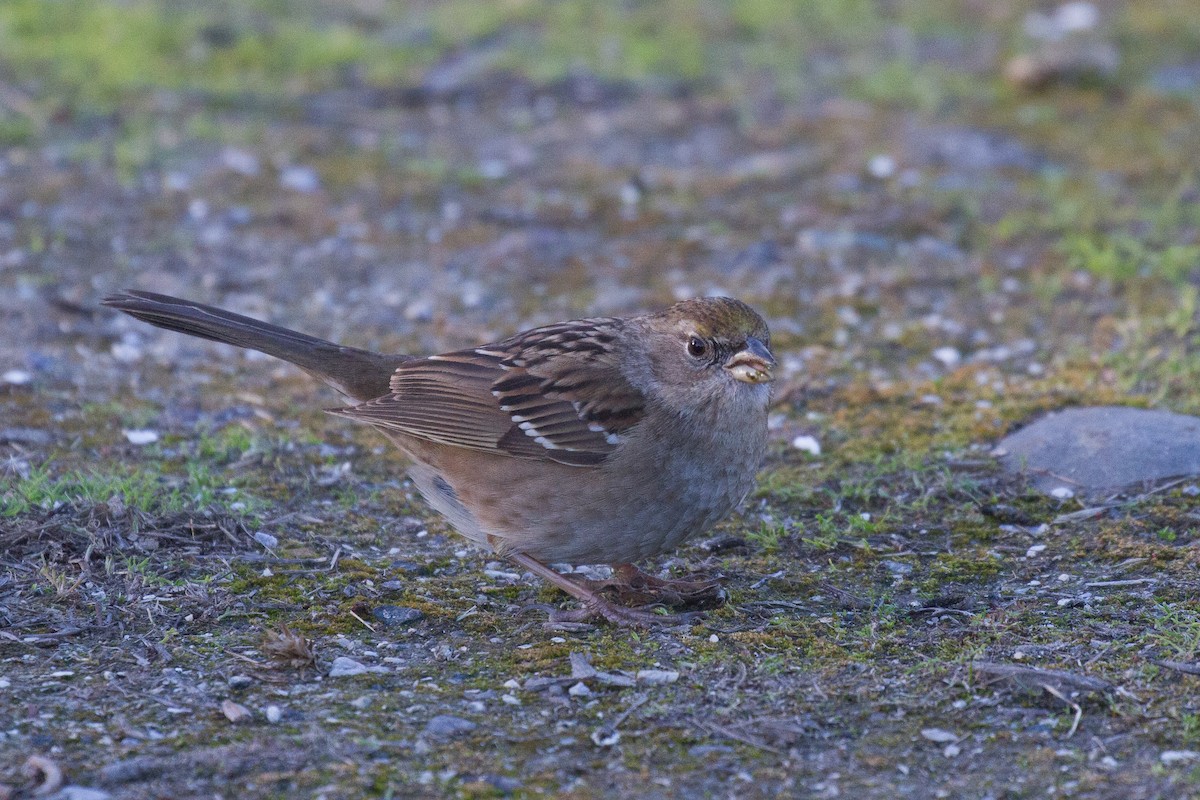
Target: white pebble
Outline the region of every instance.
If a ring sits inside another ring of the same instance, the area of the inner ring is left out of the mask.
[[[148,429],[127,429],[122,431],[126,439],[132,444],[141,446],[159,441],[159,435],[156,431]]]
[[[815,455],[821,455],[821,447],[819,441],[814,437],[810,435],[801,435],[794,438],[791,443],[794,448]]]
[[[1047,545],[1041,544],[1030,546],[1025,554],[1027,558],[1031,558],[1035,557],[1042,552],[1047,549]]]
[[[3,373],[0,379],[5,383],[13,385],[24,385],[29,383],[32,379],[32,375],[27,371],[19,369],[10,369]]]
[[[956,348],[950,346],[946,346],[935,349],[932,354],[933,358],[947,367],[953,367],[960,363],[962,358],[960,351]]]
[[[1074,497],[1074,491],[1069,488],[1060,486],[1052,490],[1050,494],[1057,499],[1068,499]]]
[[[259,531],[254,533],[254,539],[259,543],[265,547],[272,549],[278,547],[278,538],[264,531]]]
[[[338,677],[358,675],[368,672],[368,667],[360,662],[345,656],[340,656],[335,658],[329,672],[329,677]]]
[[[884,180],[893,176],[896,170],[896,162],[890,155],[884,154],[879,154],[870,159],[867,166],[867,172],[873,178],[880,180]]]
[[[1169,750],[1161,753],[1160,758],[1163,764],[1171,764],[1192,761],[1200,758],[1200,753],[1188,750]]]
[[[222,161],[225,167],[236,173],[249,177],[257,175],[260,170],[260,163],[257,157],[246,151],[233,148],[228,148],[222,152]]]
[[[582,697],[591,695],[591,691],[587,685],[582,682],[578,682],[570,687],[568,690],[568,695],[576,697]]]
[[[1064,32],[1076,32],[1089,30],[1095,27],[1099,20],[1099,14],[1095,6],[1089,2],[1069,2],[1058,8],[1054,16],[1059,29]]]
[[[304,193],[316,192],[320,187],[320,180],[318,174],[313,168],[305,166],[289,166],[281,172],[279,180],[281,188]]]
[[[637,671],[636,676],[637,683],[650,684],[667,684],[677,682],[680,673],[678,671],[670,670],[646,669]]]
[[[272,724],[278,723],[282,718],[282,709],[277,705],[272,704],[267,706],[265,710],[265,716],[268,722]]]
[[[959,737],[955,734],[947,730],[938,728],[926,728],[921,730],[921,736],[927,740],[939,743],[943,743],[956,742]]]

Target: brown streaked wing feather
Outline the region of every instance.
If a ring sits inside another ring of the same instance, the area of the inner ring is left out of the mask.
[[[405,363],[394,372],[390,382],[391,394],[359,405],[331,412],[427,440],[465,448],[495,451],[513,426],[510,416],[500,409],[490,389],[492,383],[505,373],[499,358],[482,356],[472,350]],[[515,455],[533,458],[539,457],[541,448],[529,440],[528,446]]]
[[[401,364],[392,377],[390,396],[334,412],[421,438],[450,445],[497,452],[516,457],[546,459],[577,466],[598,465],[617,445],[617,437],[644,416],[644,397],[624,379],[612,348],[619,320],[601,319],[563,323],[529,331],[493,345]]]

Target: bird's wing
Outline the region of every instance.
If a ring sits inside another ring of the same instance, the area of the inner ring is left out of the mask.
[[[331,412],[433,442],[522,458],[543,459],[576,466],[600,464],[618,445],[622,435],[645,416],[645,396],[623,376],[616,353],[621,320],[604,318],[569,322],[535,329],[492,345],[405,362],[393,373],[389,396]]]

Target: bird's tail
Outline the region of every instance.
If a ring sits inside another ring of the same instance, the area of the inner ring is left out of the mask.
[[[340,345],[214,307],[165,295],[140,291],[125,291],[108,296],[102,302],[147,323],[173,331],[262,352],[296,365],[348,397],[361,402],[388,395],[391,373],[402,363],[413,357],[405,355],[387,355]]]

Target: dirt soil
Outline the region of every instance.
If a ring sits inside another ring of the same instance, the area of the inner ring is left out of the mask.
[[[0,798],[27,798],[66,782],[121,798],[469,797],[1200,798],[1200,480],[1140,486],[1107,497],[1046,496],[995,463],[994,442],[1046,410],[1111,402],[1197,413],[1200,78],[1186,4],[1161,3],[1135,20],[1106,3],[1097,43],[1122,49],[1120,67],[1046,68],[1035,82],[1004,76],[1007,60],[1028,50],[1025,3],[890,3],[876,40],[811,52],[793,66],[740,70],[735,81],[691,74],[644,78],[577,64],[549,75],[499,59],[533,24],[529,19],[438,53],[409,80],[380,86],[354,70],[270,98],[164,87],[125,96],[103,114],[0,70],[0,108],[32,133],[9,136],[0,157]],[[547,611],[573,602],[508,564],[471,549],[422,503],[383,438],[323,414],[339,398],[298,371],[264,357],[156,330],[98,306],[106,292],[135,287],[194,298],[355,346],[423,354],[481,343],[532,325],[579,316],[637,313],[697,294],[735,294],[763,311],[782,367],[771,419],[773,443],[756,492],[713,532],[644,568],[664,573],[721,575],[730,600],[695,622],[649,631],[547,626]],[[949,15],[943,28],[925,24],[924,5]]]

